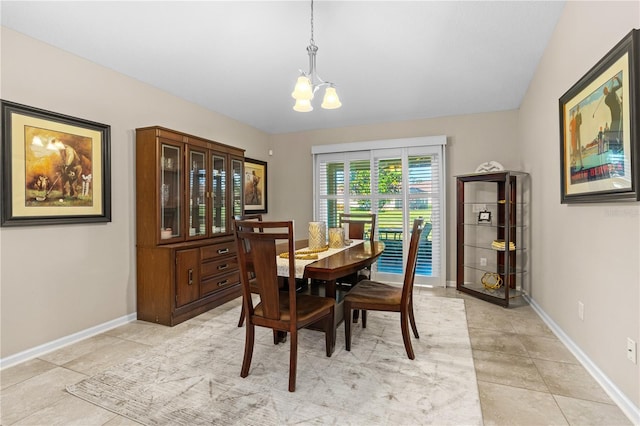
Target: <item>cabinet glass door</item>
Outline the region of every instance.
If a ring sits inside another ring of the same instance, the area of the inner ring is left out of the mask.
[[[227,225],[228,217],[226,195],[226,178],[227,180],[226,170],[225,157],[214,153],[211,156],[211,232],[213,234],[227,233]]]
[[[160,170],[160,186],[159,190],[160,210],[160,217],[161,225],[159,231],[161,240],[166,240],[181,237],[181,200],[180,196],[181,186],[181,168],[182,160],[180,147],[164,143],[161,145]]]
[[[241,216],[243,213],[242,181],[243,175],[242,171],[243,169],[243,161],[236,159],[232,159],[232,174],[233,212],[233,216]]]
[[[201,237],[206,235],[207,231],[206,216],[205,212],[206,206],[206,156],[204,152],[189,150],[189,170],[188,177],[189,181],[188,202],[188,233],[189,237]]]

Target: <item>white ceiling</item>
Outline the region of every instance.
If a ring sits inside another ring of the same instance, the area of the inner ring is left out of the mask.
[[[307,46],[310,38],[310,1],[145,1],[113,2],[83,1],[62,2],[1,1],[2,25],[70,52],[269,133],[279,133],[413,119],[515,109],[519,106],[564,5],[564,1],[314,1],[314,38],[318,47],[317,70],[321,77],[336,84],[343,106],[336,110],[321,110],[319,95],[314,102],[314,112],[294,113],[291,93],[300,69],[308,70]]]

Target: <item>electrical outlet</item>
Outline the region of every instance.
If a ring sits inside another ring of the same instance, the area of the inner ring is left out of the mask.
[[[487,266],[487,258],[480,258],[480,265],[483,266]]]
[[[578,303],[578,316],[580,320],[584,320],[584,305],[580,300]]]
[[[627,338],[627,358],[632,362],[635,364],[637,363],[637,355],[636,350],[637,346],[635,341],[630,338]]]

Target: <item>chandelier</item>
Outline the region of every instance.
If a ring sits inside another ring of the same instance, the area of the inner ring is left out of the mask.
[[[318,48],[314,41],[313,10],[313,0],[311,0],[311,34],[310,43],[307,47],[307,51],[309,56],[309,73],[300,70],[301,75],[298,78],[292,96],[296,101],[293,110],[300,112],[308,112],[313,110],[311,103],[317,90],[321,87],[326,86],[323,100],[321,107],[325,109],[336,109],[341,107],[341,103],[337,94],[334,84],[323,80],[319,77],[316,71],[316,56]]]

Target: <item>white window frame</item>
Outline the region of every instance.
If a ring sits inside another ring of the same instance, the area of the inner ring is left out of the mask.
[[[335,153],[336,157],[345,158],[345,153],[352,152],[369,152],[369,157],[373,157],[374,151],[393,150],[411,155],[418,148],[431,147],[439,157],[440,175],[438,191],[441,195],[439,202],[439,208],[436,213],[439,217],[440,222],[437,231],[435,225],[432,232],[440,232],[439,239],[440,248],[439,253],[433,253],[433,262],[439,266],[439,276],[422,279],[416,276],[416,285],[424,285],[436,287],[446,287],[446,255],[447,251],[446,244],[447,239],[445,205],[446,207],[446,160],[445,155],[446,135],[435,136],[369,141],[338,144],[329,144],[312,146],[313,194],[313,210],[314,220],[317,220],[320,193],[316,184],[318,176],[318,167],[317,160],[319,154],[330,154]],[[379,279],[396,281],[388,274],[380,274]],[[408,174],[403,174],[403,187],[408,188]],[[378,196],[372,187],[372,203]],[[404,254],[408,251],[409,239],[406,238]],[[403,209],[408,210],[408,197],[407,195]],[[406,160],[403,154],[403,170],[408,170],[405,165]],[[404,229],[404,235],[409,235],[410,229]],[[403,227],[408,228],[409,224],[404,223]],[[345,184],[348,191],[348,180]],[[423,154],[422,149],[419,154]]]

